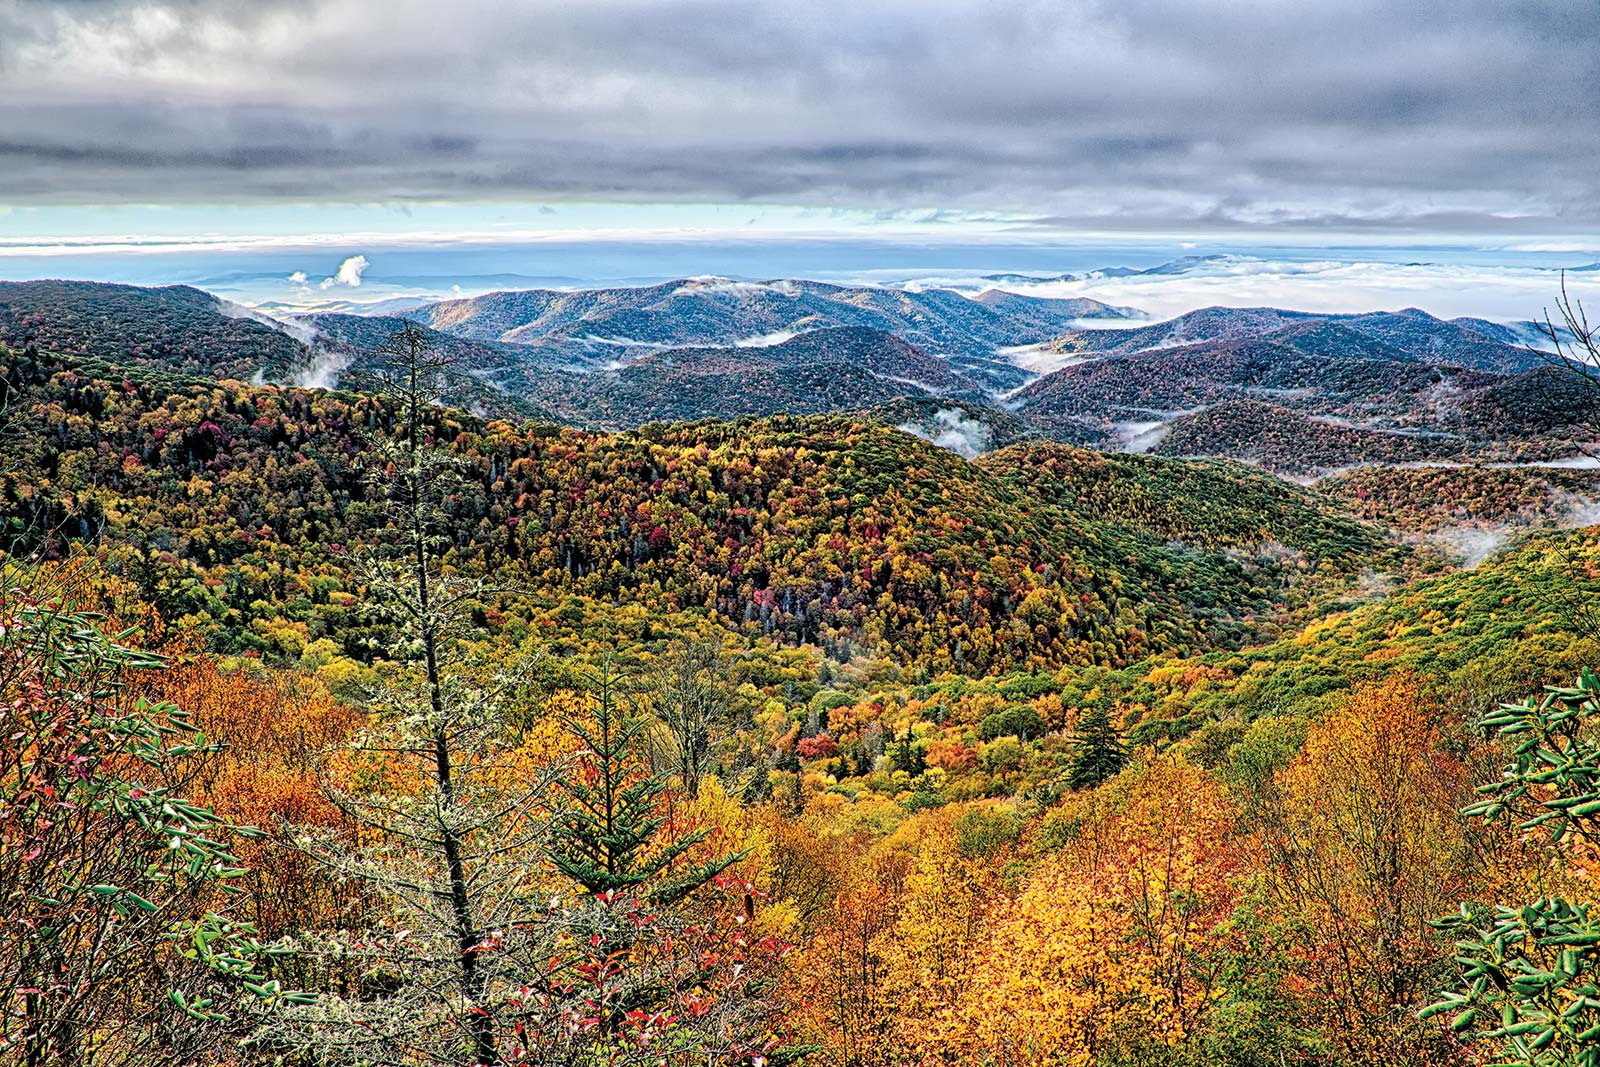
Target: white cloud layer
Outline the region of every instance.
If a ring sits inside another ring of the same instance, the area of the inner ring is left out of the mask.
[[[1536,319],[1559,296],[1560,276],[1555,270],[1498,266],[1336,261],[1305,262],[1234,256],[1220,264],[1199,264],[1192,269],[1166,274],[1029,283],[1009,280],[1000,287],[1034,296],[1089,297],[1116,305],[1131,305],[1160,320],[1205,306],[1270,306],[1331,314],[1416,306],[1439,317],[1475,316],[1498,320]],[[1592,308],[1600,307],[1600,274],[1599,270],[1566,273],[1567,291]],[[962,288],[981,288],[981,283],[967,282]]]

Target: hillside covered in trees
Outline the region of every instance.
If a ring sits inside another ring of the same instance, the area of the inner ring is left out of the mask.
[[[0,1054],[31,1064],[370,1067],[430,1064],[1207,1067],[1577,1064],[1600,1051],[1600,919],[1590,920],[1600,630],[1591,603],[1600,560],[1586,469],[1479,465],[1357,467],[1302,485],[1230,459],[1102,451],[999,411],[982,434],[938,397],[870,390],[894,378],[965,390],[961,367],[860,324],[821,329],[759,348],[659,347],[614,374],[655,420],[623,430],[568,425],[538,399],[490,404],[523,304],[442,305],[398,334],[324,315],[315,327],[356,369],[334,389],[251,374],[257,323],[173,349],[111,301],[99,312],[12,314],[0,356],[0,725]],[[1388,403],[1415,378],[1436,391],[1444,373],[1422,358],[1436,325],[1235,316],[1227,344],[1163,349],[1197,368],[1185,383],[1212,421],[1246,405],[1315,471],[1338,464],[1344,439],[1309,441],[1286,407],[1237,398],[1242,374],[1283,373],[1259,388],[1299,389],[1311,333],[1364,373],[1323,383],[1355,404]],[[1456,384],[1530,380],[1480,328],[1450,323],[1477,347]],[[860,405],[786,400],[821,365]],[[1081,378],[1135,404],[1146,368],[1106,366]],[[537,306],[566,345],[582,346],[584,313],[553,299]],[[1055,405],[1087,402],[1053,376],[1028,387]],[[1450,533],[1493,535],[1497,552],[1463,556]],[[1081,314],[990,299],[994,316]],[[760,379],[727,411],[719,392],[739,372]],[[1109,345],[1112,331],[1082,332],[1072,353]],[[1577,434],[1578,409],[1542,426]],[[181,290],[161,328],[182,331]],[[878,319],[919,305],[871,305]]]
[[[932,409],[912,423],[936,438],[958,423],[961,449],[973,455],[1025,437],[1178,457],[1230,457],[1289,477],[1321,477],[1351,466],[1404,463],[1560,462],[1577,456],[1592,427],[1595,382],[1566,373],[1533,326],[1439,319],[1417,310],[1323,316],[1275,308],[1208,308],[1142,326],[1137,311],[1080,299],[1046,299],[999,291],[905,290],[784,280],[757,283],[689,278],[662,285],[612,289],[512,291],[426,304],[397,315],[274,309],[278,318],[181,285],[156,289],[77,282],[0,283],[0,342],[13,348],[259,384],[373,391],[395,330],[418,329],[455,370],[442,387],[441,401],[479,416],[612,432],[663,422],[787,414],[883,415],[895,409]]]

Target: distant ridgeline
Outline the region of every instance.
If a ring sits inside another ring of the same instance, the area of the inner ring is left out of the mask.
[[[1296,477],[1315,477],[1355,465],[1555,461],[1573,455],[1591,410],[1587,389],[1525,346],[1533,330],[1474,319],[1439,320],[1418,310],[1320,316],[1267,308],[1211,308],[1146,325],[1133,312],[1085,299],[1040,299],[992,289],[970,296],[948,290],[907,291],[794,281],[751,283],[698,279],[631,289],[508,292],[424,305],[405,314],[454,365],[445,400],[479,416],[613,431],[651,423],[784,414],[862,413],[972,456],[1030,436],[1106,449],[1238,459]],[[278,310],[276,319],[184,286],[154,289],[72,282],[0,283],[0,340],[9,346],[259,383],[370,389],[383,345],[405,319]]]

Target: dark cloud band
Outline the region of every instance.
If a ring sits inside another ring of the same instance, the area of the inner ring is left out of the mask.
[[[1392,226],[1592,231],[1600,226],[1600,7],[1592,1],[1302,4],[1276,0],[1196,5],[1185,0],[937,2],[753,4],[724,0],[612,0],[587,4],[320,0],[241,3],[0,0],[0,202],[559,197],[993,208],[1094,225]]]

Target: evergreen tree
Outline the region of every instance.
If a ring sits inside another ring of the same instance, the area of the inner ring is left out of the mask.
[[[1127,762],[1127,753],[1107,711],[1097,707],[1089,711],[1080,722],[1074,745],[1073,757],[1068,782],[1073,790],[1092,788],[1118,774]]]
[[[749,886],[736,886],[732,896],[709,891],[744,853],[730,853],[696,863],[691,854],[707,839],[703,829],[677,833],[669,823],[668,775],[650,771],[644,749],[650,718],[619,701],[618,678],[608,660],[587,679],[588,709],[562,718],[580,749],[558,778],[554,792],[560,809],[552,822],[547,852],[553,866],[584,893],[565,914],[564,969],[538,988],[557,994],[577,990],[593,1032],[592,1062],[615,1062],[619,1051],[647,1053],[674,1043],[703,1064],[743,1059],[773,1041],[780,1020],[770,996],[776,959],[748,941],[741,927],[753,913]],[[640,1031],[640,1020],[668,1020],[653,1037]]]
[[[926,770],[926,762],[923,749],[914,743],[911,730],[908,728],[904,736],[898,739],[892,748],[891,760],[895,769],[905,771],[915,778]]]
[[[350,561],[365,592],[364,608],[384,637],[379,685],[365,696],[378,727],[339,757],[354,761],[373,785],[356,792],[327,787],[330,796],[361,829],[364,848],[337,839],[311,840],[312,853],[370,887],[378,901],[379,927],[293,947],[343,974],[313,1004],[286,1012],[282,1022],[257,1036],[264,1048],[313,1047],[360,1064],[394,1065],[418,1062],[495,1067],[523,1027],[526,1010],[512,993],[546,970],[552,938],[546,917],[532,915],[529,902],[539,884],[543,821],[537,817],[549,773],[507,775],[495,764],[509,748],[508,707],[524,685],[525,663],[508,673],[488,670],[474,656],[474,612],[494,590],[444,564],[452,543],[450,504],[461,483],[456,457],[431,441],[430,424],[446,367],[420,330],[407,326],[392,338],[381,386],[394,432],[373,436],[367,454],[373,494],[383,505],[375,547]],[[396,759],[411,762],[419,776],[392,773]],[[361,994],[375,985],[395,988],[382,999]]]
[[[676,870],[680,860],[706,838],[704,829],[674,836],[666,834],[665,794],[668,787],[666,775],[651,773],[642,755],[647,717],[629,714],[618,698],[618,680],[609,661],[588,678],[593,699],[592,713],[563,716],[563,724],[580,745],[579,757],[556,778],[556,792],[566,801],[551,825],[549,851],[553,866],[595,898],[627,893],[660,908],[675,904],[713,880],[741,857],[736,853]]]

